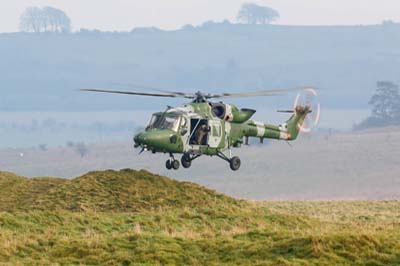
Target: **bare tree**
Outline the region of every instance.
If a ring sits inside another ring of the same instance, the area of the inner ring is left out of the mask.
[[[74,147],[81,157],[82,158],[87,155],[88,151],[88,148],[85,143],[81,142],[77,142],[79,143],[75,143]]]
[[[71,22],[68,16],[62,10],[51,7],[37,8],[39,7],[28,7],[20,17],[20,30],[26,32],[33,32],[37,33],[44,32],[69,32],[71,29]]]
[[[279,12],[269,7],[264,6],[260,6],[253,3],[246,3],[244,4],[243,4],[237,16],[237,21],[242,21],[248,24],[269,24],[273,21],[274,21],[280,17]]]
[[[47,29],[53,32],[69,32],[71,29],[71,22],[69,17],[62,10],[51,7],[44,7],[43,10],[46,19],[47,25]]]
[[[43,18],[42,17],[43,13],[41,9],[37,7],[28,7],[21,16],[20,18],[20,22],[19,27],[21,31],[31,32],[35,32],[37,33],[42,31],[43,27],[42,22],[43,22]]]
[[[48,144],[39,144],[39,146],[38,146],[41,151],[47,151],[48,150],[47,145]]]

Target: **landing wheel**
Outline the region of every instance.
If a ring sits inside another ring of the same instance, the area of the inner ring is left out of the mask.
[[[232,157],[229,162],[230,163],[230,167],[233,171],[237,171],[240,167],[241,166],[241,162],[240,158],[235,156],[236,157]]]
[[[171,163],[171,165],[174,170],[178,170],[180,166],[180,164],[178,160],[173,160]]]
[[[167,160],[165,166],[166,164],[166,168],[169,170],[173,169],[172,168],[172,165],[170,160]]]
[[[190,168],[191,164],[191,159],[189,154],[184,154],[181,159],[181,163],[184,168]]]

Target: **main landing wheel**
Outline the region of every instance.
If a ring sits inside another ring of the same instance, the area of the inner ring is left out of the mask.
[[[240,167],[241,166],[241,162],[240,158],[235,156],[236,157],[232,157],[229,162],[230,163],[230,167],[233,171],[237,171]]]
[[[190,168],[191,164],[191,159],[189,154],[184,154],[181,159],[181,163],[184,168]]]

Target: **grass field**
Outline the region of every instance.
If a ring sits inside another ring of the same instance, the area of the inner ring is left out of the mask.
[[[235,199],[194,184],[176,181],[144,171],[123,170],[117,171],[92,172],[76,179],[39,178],[29,179],[0,171],[0,265],[217,265],[400,265],[400,201],[336,201],[314,202],[289,201],[253,202]]]

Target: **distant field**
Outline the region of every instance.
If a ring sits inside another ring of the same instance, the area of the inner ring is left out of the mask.
[[[400,202],[395,200],[389,201],[294,201],[252,202],[234,199],[191,183],[182,183],[144,171],[123,170],[119,172],[114,171],[94,172],[72,180],[48,178],[28,179],[0,171],[0,264],[5,265],[175,265],[352,265],[400,265]]]
[[[28,176],[57,176],[69,178],[81,175],[94,169],[119,169],[126,168],[143,169],[179,180],[195,182],[217,190],[228,195],[242,198],[264,200],[264,199],[295,200],[309,199],[313,200],[350,199],[389,199],[400,198],[400,163],[400,128],[385,128],[361,132],[302,135],[300,139],[292,143],[292,147],[284,142],[271,141],[262,145],[244,146],[240,149],[234,149],[233,153],[243,159],[240,171],[232,172],[224,161],[217,158],[204,157],[193,162],[192,168],[169,171],[165,169],[164,163],[168,156],[164,154],[154,155],[146,152],[138,156],[139,151],[134,149],[131,139],[125,142],[111,142],[88,145],[88,153],[82,158],[74,147],[62,147],[43,151],[38,148],[0,150],[0,169]]]

